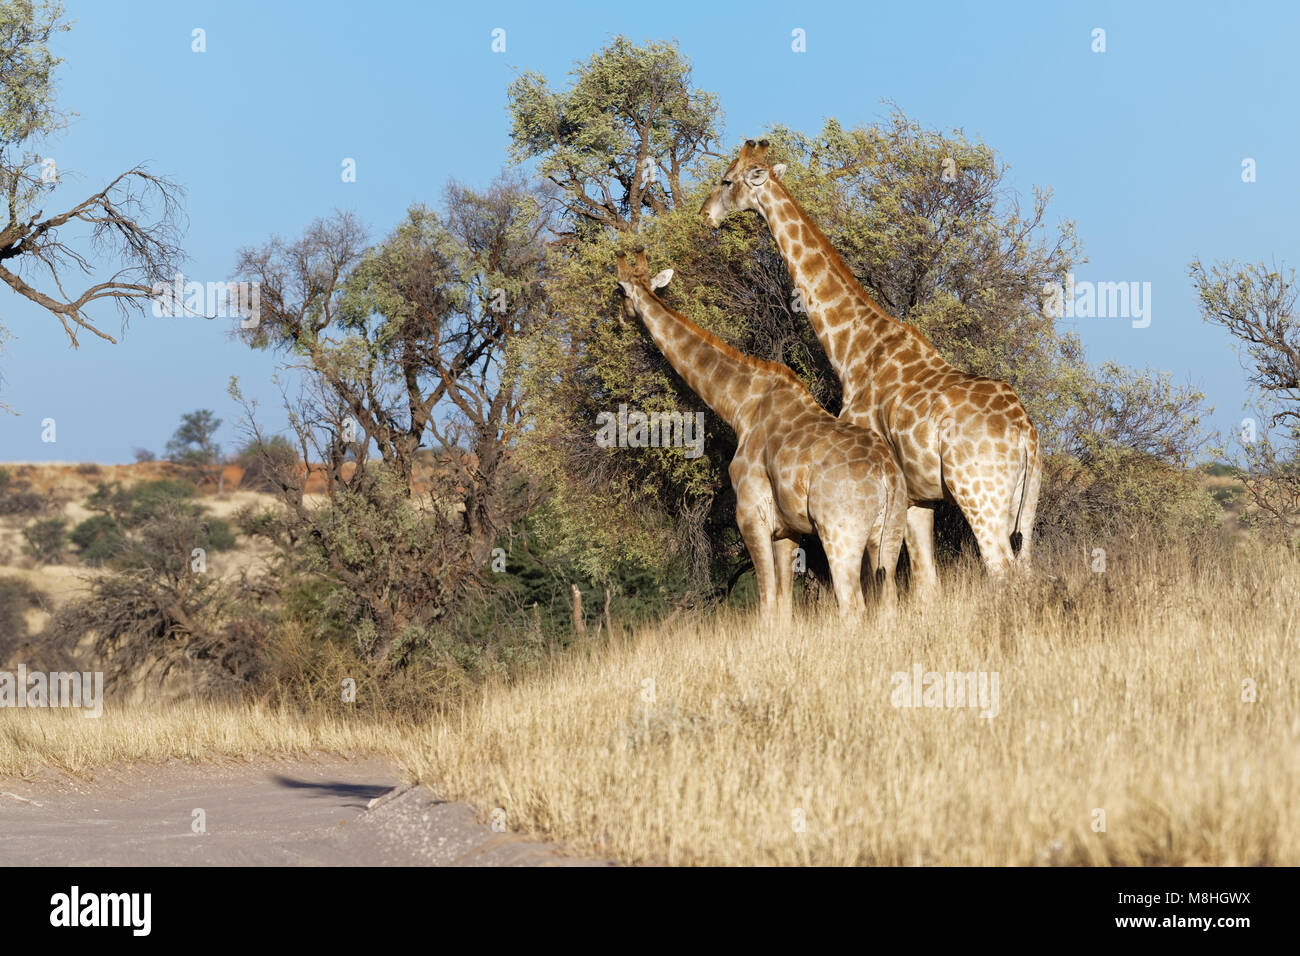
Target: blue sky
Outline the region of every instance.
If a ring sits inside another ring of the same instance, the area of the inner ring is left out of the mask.
[[[1225,334],[1201,322],[1186,271],[1191,258],[1300,261],[1291,224],[1300,220],[1300,132],[1295,123],[1300,61],[1293,53],[1300,8],[1284,4],[861,4],[477,4],[447,7],[426,3],[68,2],[75,29],[58,39],[60,106],[80,114],[49,148],[66,183],[55,196],[77,200],[140,161],[186,187],[188,277],[227,279],[239,247],[297,235],[313,219],[339,208],[356,211],[376,239],[388,232],[412,201],[436,203],[447,178],[484,186],[507,161],[506,85],[522,69],[540,70],[554,83],[618,32],[639,40],[676,38],[693,63],[696,85],[717,94],[725,115],[727,148],[776,124],[814,132],[831,115],[847,125],[883,118],[888,98],[925,126],[961,127],[995,148],[1010,165],[1010,184],[1028,200],[1035,185],[1054,188],[1050,217],[1075,220],[1088,262],[1075,269],[1080,280],[1151,282],[1152,324],[1135,330],[1127,319],[1077,319],[1090,358],[1163,369],[1206,392],[1220,428],[1241,420],[1245,376]],[[0,322],[11,334],[0,355],[0,399],[19,415],[0,412],[0,460],[129,462],[134,446],[160,451],[185,411],[209,407],[226,421],[218,438],[233,448],[238,414],[225,391],[235,373],[272,423],[279,421],[274,357],[234,343],[223,320],[135,318],[117,346],[86,335],[75,352],[49,314],[0,289]],[[206,30],[207,53],[191,53],[191,30]],[[357,182],[340,181],[345,156],[357,160]],[[57,421],[57,442],[41,442],[41,420]],[[491,52],[492,29],[506,29],[506,53]],[[791,30],[805,30],[807,52],[791,52]],[[120,326],[111,305],[96,314],[114,334]],[[1092,30],[1106,30],[1106,53],[1092,53]],[[1257,182],[1242,183],[1241,162],[1256,161]]]

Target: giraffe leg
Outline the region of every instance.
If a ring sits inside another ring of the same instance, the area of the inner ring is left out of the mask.
[[[773,554],[776,614],[784,623],[793,620],[792,598],[793,582],[793,566],[794,554],[799,544],[799,539],[781,538],[772,543]]]
[[[774,562],[774,553],[771,528],[760,520],[752,518],[744,521],[738,521],[741,533],[754,567],[759,599],[760,616],[771,623],[777,619],[777,586]]]
[[[818,528],[831,572],[833,587],[841,620],[860,619],[866,613],[861,581],[863,557],[868,538],[867,529],[837,529],[834,533]]]
[[[728,469],[736,495],[736,521],[754,567],[759,600],[760,616],[768,622],[776,620],[777,585],[774,563],[773,535],[775,530],[775,503],[770,482],[740,449]]]
[[[905,537],[911,568],[912,580],[918,594],[924,597],[933,596],[938,589],[937,572],[934,556],[934,508],[925,506],[907,507]]]
[[[1010,499],[1016,481],[999,482],[991,494],[983,484],[976,492],[976,482],[966,480],[965,476],[956,475],[949,486],[954,498],[961,509],[977,541],[983,562],[990,575],[1000,578],[1014,559],[1010,539],[1014,517],[1008,514],[1004,503]]]

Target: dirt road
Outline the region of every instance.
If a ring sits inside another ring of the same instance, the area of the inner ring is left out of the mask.
[[[0,865],[94,866],[99,865],[325,865],[465,866],[600,865],[595,861],[566,857],[553,847],[528,841],[478,822],[468,805],[438,801],[426,787],[403,785],[396,770],[383,760],[324,757],[308,760],[140,766],[101,772],[91,781],[47,772],[31,780],[0,779]]]

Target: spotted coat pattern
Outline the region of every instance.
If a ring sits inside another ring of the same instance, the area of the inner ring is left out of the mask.
[[[672,278],[669,269],[650,280],[643,250],[632,267],[620,256],[618,266],[626,316],[641,319],[658,347],[687,385],[734,429],[739,442],[728,472],[736,495],[736,520],[755,568],[762,615],[775,620],[790,619],[794,553],[803,535],[817,534],[827,554],[840,615],[854,618],[865,611],[862,577],[864,553],[883,608],[891,612],[896,602],[894,572],[904,536],[907,495],[902,473],[888,444],[877,433],[828,414],[788,367],[743,354],[664,304],[654,291]]]
[[[780,181],[785,166],[767,164],[767,144],[748,140],[703,205],[701,215],[715,226],[733,212],[755,211],[765,219],[793,279],[809,319],[843,387],[842,420],[880,433],[893,446],[903,470],[909,501],[906,538],[913,571],[923,591],[937,584],[933,553],[933,508],[938,501],[953,501],[960,507],[976,537],[985,566],[996,575],[1016,564],[1027,567],[1041,476],[1039,435],[1019,399],[1006,382],[964,373],[949,365],[919,330],[890,316],[865,290],[816,224]]]

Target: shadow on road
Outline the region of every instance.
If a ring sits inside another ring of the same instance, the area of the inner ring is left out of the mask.
[[[270,777],[280,786],[287,788],[318,791],[316,795],[325,796],[352,797],[361,802],[352,805],[365,808],[367,802],[391,791],[393,786],[378,784],[358,784],[333,781],[309,781],[295,779],[271,773]]]

